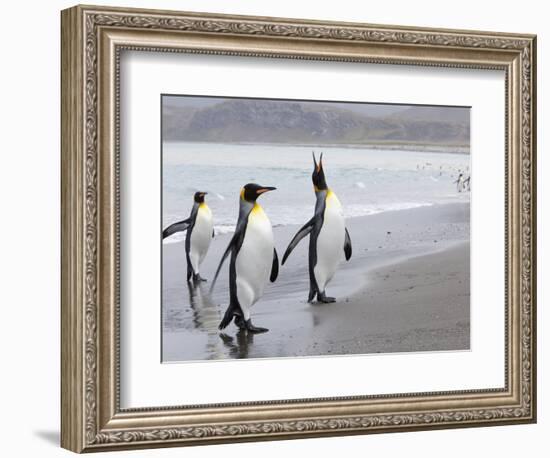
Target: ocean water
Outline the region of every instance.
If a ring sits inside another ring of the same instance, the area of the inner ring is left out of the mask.
[[[343,205],[346,218],[444,203],[469,201],[470,192],[457,192],[455,181],[459,173],[470,174],[470,155],[466,154],[432,152],[361,148],[329,147],[316,148],[300,146],[213,144],[201,143],[163,143],[163,227],[189,216],[194,194],[197,190],[209,192],[206,199],[213,213],[216,233],[233,232],[237,218],[239,193],[243,185],[252,181],[267,186],[275,186],[278,190],[266,194],[259,199],[274,226],[305,223],[312,215],[315,199],[311,178],[313,169],[312,150],[318,155],[323,152],[323,163],[328,186],[334,191]],[[179,233],[167,239],[163,243],[172,243],[184,239],[185,233]]]

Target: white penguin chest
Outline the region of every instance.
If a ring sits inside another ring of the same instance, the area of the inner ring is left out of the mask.
[[[325,285],[333,276],[339,263],[343,257],[343,250],[345,239],[345,222],[342,207],[336,195],[330,190],[327,195],[322,226],[317,239],[317,262],[314,270],[320,289],[323,290]]]
[[[249,306],[256,302],[262,295],[265,286],[269,278],[272,265],[274,244],[274,240],[271,222],[261,207],[257,203],[251,212],[250,212],[243,242],[236,258],[236,268],[237,292],[241,306]]]
[[[191,243],[190,249],[193,254],[197,254],[202,258],[207,252],[212,239],[213,221],[211,210],[203,203],[198,210],[195,222],[191,235]]]

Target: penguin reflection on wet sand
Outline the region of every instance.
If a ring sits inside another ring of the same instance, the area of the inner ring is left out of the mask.
[[[239,330],[236,334],[234,338],[222,332],[219,333],[219,337],[221,340],[225,348],[229,350],[231,357],[240,359],[249,358],[249,351],[252,346],[254,342],[254,333],[247,332],[246,330]]]
[[[346,227],[341,204],[334,192],[328,188],[325,177],[322,160],[322,152],[318,164],[313,152],[314,169],[312,177],[316,199],[314,215],[298,232],[291,241],[284,254],[281,264],[284,264],[291,252],[304,237],[309,235],[309,267],[310,287],[308,302],[312,302],[316,295],[318,301],[324,303],[335,302],[335,298],[326,296],[325,288],[335,273],[339,263],[344,255],[347,262],[351,258],[352,252],[351,240]]]
[[[211,240],[214,236],[212,212],[206,203],[204,198],[207,192],[196,192],[194,195],[194,201],[190,215],[187,219],[175,223],[163,230],[163,239],[164,239],[178,232],[187,231],[185,243],[185,248],[187,264],[187,281],[189,282],[192,278],[194,282],[207,281],[200,276],[200,266],[206,255],[210,245]]]
[[[234,318],[235,323],[241,330],[245,329],[249,332],[256,333],[267,332],[269,329],[253,326],[250,316],[250,309],[261,297],[268,280],[273,282],[277,279],[279,265],[277,253],[274,246],[274,238],[271,223],[261,206],[256,201],[260,195],[277,188],[261,186],[257,184],[249,183],[243,187],[240,193],[238,219],[235,232],[219,263],[211,288],[212,290],[224,261],[230,255],[229,279],[230,293],[230,302],[223,318],[219,325],[220,330],[226,328]]]

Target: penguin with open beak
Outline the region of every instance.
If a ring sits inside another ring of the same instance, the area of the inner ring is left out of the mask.
[[[292,251],[303,238],[309,235],[309,268],[310,286],[308,302],[312,302],[316,295],[318,301],[324,303],[335,302],[335,298],[327,296],[325,290],[327,285],[333,277],[344,254],[346,260],[350,260],[352,253],[352,247],[350,237],[346,227],[341,203],[334,192],[327,186],[322,159],[322,152],[318,164],[313,152],[314,168],[312,178],[316,201],[313,217],[300,229],[288,245],[282,260],[283,265]]]
[[[208,251],[211,240],[214,236],[212,212],[205,201],[206,192],[196,192],[194,195],[194,201],[190,215],[187,219],[175,223],[167,227],[163,232],[163,239],[168,237],[178,232],[187,231],[185,242],[185,248],[187,264],[187,281],[193,280],[194,282],[207,281],[200,274],[200,266],[204,259]]]
[[[224,261],[230,255],[229,279],[230,291],[230,302],[223,318],[219,325],[220,330],[226,328],[233,319],[238,327],[252,333],[268,332],[266,328],[254,326],[251,320],[250,309],[262,296],[268,280],[273,282],[277,279],[279,265],[277,253],[274,246],[274,238],[271,222],[257,200],[264,193],[272,191],[277,188],[250,183],[242,188],[239,199],[239,214],[235,232],[221,259],[215,275],[211,289],[214,285]]]

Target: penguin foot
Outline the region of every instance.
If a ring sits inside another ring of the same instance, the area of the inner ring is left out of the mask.
[[[235,315],[234,322],[237,327],[241,330],[243,330],[247,329],[246,323],[243,318],[243,317],[239,315]]]
[[[319,293],[317,296],[318,301],[322,303],[332,303],[336,302],[336,299],[333,297],[326,296],[326,294],[324,293]]]
[[[249,331],[247,332],[256,333],[262,333],[270,331],[268,330],[270,329],[259,327],[257,327],[252,324],[251,319],[250,319],[245,322],[246,328]]]
[[[207,280],[201,277],[200,274],[195,274],[197,275],[193,275],[193,281],[196,283],[202,282],[206,282]]]

